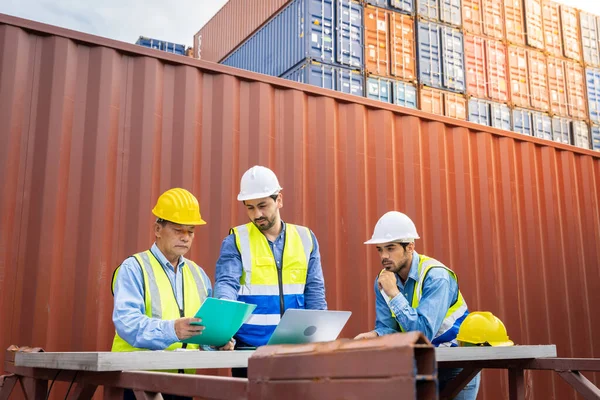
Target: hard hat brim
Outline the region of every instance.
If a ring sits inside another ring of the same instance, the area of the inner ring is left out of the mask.
[[[198,226],[207,224],[204,220],[200,218],[200,219],[189,221],[184,221],[180,220],[176,221],[164,217],[158,214],[161,214],[156,211],[157,210],[152,210],[152,212],[156,217],[166,221],[181,225],[189,225]]]
[[[280,193],[281,189],[278,190],[274,192],[268,191],[270,192],[268,192],[249,194],[246,195],[238,194],[237,199],[239,201],[253,200],[257,199],[266,198]]]
[[[364,244],[374,244],[395,243],[411,243],[415,241],[416,239],[420,239],[420,237],[416,237],[414,238],[403,238],[387,239],[389,238],[381,239],[377,239],[373,238],[369,240],[364,242]]]

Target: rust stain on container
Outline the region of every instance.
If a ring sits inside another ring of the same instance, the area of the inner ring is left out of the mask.
[[[510,85],[510,95],[511,101],[515,106],[529,108],[530,106],[530,98],[529,77],[527,65],[527,56],[528,50],[524,48],[512,45],[508,45],[508,65]]]
[[[587,107],[586,94],[585,72],[583,66],[571,61],[565,61],[565,74],[567,82],[567,94],[569,114],[572,117],[578,119],[587,119],[588,115]]]
[[[389,12],[390,28],[391,69],[391,75],[402,80],[413,81],[416,79],[416,64],[415,24],[413,18],[407,15],[391,11]]]
[[[273,167],[287,193],[283,219],[312,227],[320,244],[329,308],[354,312],[341,335],[343,339],[373,328],[375,300],[372,286],[380,266],[375,249],[363,245],[381,214],[396,208],[412,216],[421,235],[416,248],[455,269],[470,310],[491,310],[503,320],[512,339],[519,344],[556,344],[560,357],[600,357],[600,314],[593,310],[600,301],[600,245],[600,153],[453,119],[165,53],[15,18],[0,14],[0,136],[4,139],[0,148],[0,216],[0,349],[15,344],[40,346],[49,351],[109,350],[114,332],[110,283],[112,271],[124,258],[151,245],[153,219],[150,211],[160,193],[173,186],[185,187],[198,196],[207,225],[199,228],[190,255],[212,278],[222,239],[230,227],[248,221],[244,209],[235,199],[241,174],[254,163]],[[536,372],[528,375],[529,399],[576,399],[575,391],[554,375]],[[486,371],[480,397],[484,400],[508,399],[506,374]],[[52,390],[64,398],[65,387]],[[4,352],[0,352],[0,370],[4,364]]]
[[[506,34],[506,38],[511,44],[525,45],[525,26],[523,12],[523,4],[522,0],[504,0],[504,13]]]
[[[581,46],[579,28],[579,20],[576,8],[560,4],[561,18],[561,22],[563,43],[564,55],[566,57],[577,61],[581,61]]]
[[[482,7],[481,0],[462,0],[463,26],[466,32],[471,33],[477,35],[483,35],[483,22]]]
[[[549,110],[548,79],[546,56],[542,52],[532,49],[527,50],[528,56],[528,65],[531,101],[531,107],[536,110],[547,111]]]
[[[485,60],[485,40],[482,36],[477,36],[466,33],[464,35],[464,51],[467,94],[473,96],[481,98],[486,98],[488,95],[488,87],[487,72]]]
[[[250,8],[246,0],[228,0],[225,4],[194,36],[194,58],[198,58],[206,61],[219,62],[238,46],[275,13],[285,5],[289,0],[262,0],[253,2]]]
[[[497,0],[482,0],[483,18],[483,33],[488,36],[498,39],[504,39],[505,35],[504,26],[505,28],[503,7],[502,6],[502,2]]]
[[[365,61],[366,72],[385,77],[390,75],[390,37],[389,33],[390,25],[389,20],[390,12],[381,8],[370,6],[364,6],[364,19]]]
[[[509,98],[508,71],[506,49],[506,45],[500,41],[492,39],[486,39],[485,43],[486,47],[486,61],[488,80],[488,94],[490,99],[500,102],[507,102]]]
[[[567,94],[567,83],[565,75],[565,61],[561,59],[552,57],[548,57],[547,63],[548,67],[548,79],[550,98],[550,110],[553,114],[566,117],[569,116],[569,112]]]
[[[553,1],[543,0],[542,4],[543,22],[545,38],[545,48],[549,54],[558,57],[563,57],[561,26],[560,23],[560,5]]]

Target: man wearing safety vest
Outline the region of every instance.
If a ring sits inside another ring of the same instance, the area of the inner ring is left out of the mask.
[[[197,199],[187,189],[176,188],[165,191],[159,198],[152,212],[157,218],[153,228],[155,238],[155,242],[150,249],[127,258],[113,273],[112,287],[114,298],[113,320],[116,330],[111,351],[122,352],[142,350],[174,350],[179,348],[198,349],[198,345],[181,343],[182,340],[201,334],[204,327],[200,325],[191,325],[202,321],[193,317],[207,297],[211,297],[212,293],[211,282],[202,268],[184,256],[190,249],[194,238],[196,226],[205,224],[201,217]],[[232,339],[222,350],[232,350],[234,343]],[[175,370],[174,372],[194,373],[194,370]]]
[[[372,238],[364,243],[376,245],[383,267],[375,281],[376,311],[375,330],[358,335],[355,339],[371,338],[399,332],[420,331],[437,347],[454,347],[458,345],[457,336],[461,323],[469,313],[464,299],[458,287],[458,279],[454,272],[435,259],[419,254],[415,251],[415,239],[420,239],[414,223],[407,215],[396,211],[391,211],[382,216],[376,224]],[[479,374],[454,398],[461,400],[476,400],[481,376]],[[438,374],[440,390],[462,370],[460,369],[439,369]]]
[[[243,202],[250,222],[233,228],[222,243],[220,255],[216,265],[215,297],[241,301],[257,305],[253,314],[236,335],[236,348],[253,347],[261,346],[266,344],[285,311],[290,308],[301,309],[326,309],[325,290],[318,243],[312,231],[305,227],[282,222],[279,211],[283,206],[282,189],[276,176],[270,169],[260,166],[254,166],[245,172],[241,180],[238,200]],[[246,369],[232,369],[233,376],[243,377],[246,373]]]

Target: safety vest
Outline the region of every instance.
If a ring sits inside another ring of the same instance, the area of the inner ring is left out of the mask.
[[[238,340],[253,346],[260,346],[267,343],[285,310],[290,308],[297,309],[304,309],[304,291],[306,283],[308,268],[308,264],[313,246],[312,237],[308,228],[290,224],[286,224],[282,262],[282,268],[277,268],[275,259],[265,235],[252,223],[234,227],[231,231],[235,236],[236,245],[240,253],[243,267],[238,296],[238,300],[257,306],[251,316],[235,335]]]
[[[464,299],[459,289],[457,299],[448,310],[437,333],[433,336],[432,344],[437,347],[456,347],[458,344],[456,339],[460,325],[469,312]],[[456,274],[440,262],[432,258],[420,254],[418,269],[418,281],[414,289],[411,305],[412,308],[418,308],[422,295],[424,282],[429,271],[433,268],[442,268],[446,269],[454,280],[458,281]],[[389,307],[390,302],[389,298],[382,289],[381,292]],[[396,314],[390,309],[393,318],[396,319]],[[398,321],[401,332],[405,331]]]
[[[151,251],[147,251],[133,255],[141,267],[143,273],[145,314],[151,318],[166,320],[173,320],[184,317],[193,317],[208,296],[207,286],[202,276],[200,267],[190,260],[186,260],[182,267],[183,281],[183,310],[180,309],[174,294],[174,290],[166,273],[158,260]],[[115,332],[112,348],[113,352],[143,351],[147,349],[134,348]],[[184,347],[190,349],[199,349],[198,344],[184,344],[177,341],[164,350],[173,350]],[[112,282],[112,290],[114,295],[114,287],[120,269],[120,265],[114,272]],[[195,373],[195,369],[185,369],[185,373]],[[183,372],[174,369],[167,372]]]

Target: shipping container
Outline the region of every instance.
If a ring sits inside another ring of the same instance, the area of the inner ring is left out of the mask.
[[[471,33],[475,35],[483,35],[483,23],[482,4],[482,0],[462,0],[463,10],[463,27],[465,32]]]
[[[370,6],[364,6],[364,28],[365,48],[364,52],[365,68],[366,73],[382,76],[386,76],[390,75],[390,47],[389,49],[390,37],[389,32],[390,26],[389,22],[390,12],[382,8]]]
[[[185,56],[186,54],[186,49],[185,45],[173,43],[167,41],[149,38],[140,35],[135,44],[142,46],[175,54]]]
[[[306,60],[285,74],[282,78],[319,87],[338,91],[358,96],[364,96],[364,78],[361,72],[356,70],[351,70],[343,67],[324,64],[309,60]]]
[[[531,136],[533,135],[532,118],[531,111],[526,109],[514,108],[512,111],[513,131],[526,135]]]
[[[476,123],[483,125],[491,126],[490,104],[486,101],[481,99],[470,98],[468,102],[468,121]]]
[[[390,29],[391,69],[391,75],[399,79],[407,81],[414,81],[417,77],[415,36],[414,19],[409,16],[395,12],[390,12]]]
[[[560,19],[560,7],[558,3],[548,0],[543,0],[542,4],[543,22],[545,38],[545,47],[547,52],[551,55],[557,57],[563,57],[562,38]]]
[[[584,121],[573,121],[572,127],[573,139],[573,144],[578,147],[586,149],[590,149],[591,147],[589,129],[588,124]]]
[[[511,44],[526,45],[525,36],[525,29],[523,15],[523,0],[504,0],[504,10],[505,26],[506,38]]]
[[[530,46],[541,50],[545,49],[543,19],[542,2],[544,0],[524,0],[525,8],[525,21],[526,43]]]
[[[530,105],[530,92],[529,77],[527,65],[527,58],[528,53],[527,49],[513,45],[508,45],[508,59],[510,87],[510,100],[515,106],[528,108]]]
[[[599,37],[599,31],[596,16],[582,11],[579,12],[580,18],[581,38],[583,53],[583,60],[587,65],[596,66],[600,66]]]
[[[397,80],[392,81],[393,91],[393,99],[394,104],[410,108],[416,109],[418,108],[417,99],[417,87],[414,83]]]
[[[213,62],[220,62],[268,20],[282,7],[290,0],[262,0],[258,3],[253,4],[253,8],[248,6],[247,0],[228,0],[224,5],[194,36],[194,57],[200,59]]]
[[[589,119],[594,123],[600,123],[600,69],[594,68],[586,68],[586,77],[587,95],[589,111]]]
[[[434,22],[441,22],[456,26],[462,26],[462,15],[461,0],[417,0],[417,14],[419,17],[427,19]]]
[[[222,64],[279,77],[304,60],[308,58],[331,65],[339,63],[346,66],[362,68],[363,45],[362,40],[362,5],[351,0],[294,0],[225,59]]]
[[[512,119],[511,110],[508,105],[500,103],[494,102],[490,102],[490,109],[491,123],[493,127],[509,131],[512,129]]]
[[[485,59],[485,38],[466,33],[464,35],[464,52],[465,64],[466,86],[466,93],[471,96],[482,98],[486,98],[488,95],[488,86],[487,71]]]
[[[487,36],[497,39],[505,39],[505,31],[504,14],[502,5],[502,1],[496,0],[482,0],[483,22],[483,33]]]
[[[569,115],[575,119],[583,120],[588,118],[586,99],[586,93],[585,72],[583,67],[577,63],[566,60],[565,63],[565,75],[567,82],[567,97],[568,101]]]
[[[530,90],[530,105],[534,110],[549,111],[548,78],[546,56],[540,51],[532,49],[528,49],[528,66]]]
[[[452,267],[461,281],[461,290],[471,310],[492,310],[505,324],[511,339],[518,345],[555,344],[562,357],[589,357],[600,353],[600,319],[595,307],[600,301],[598,272],[600,225],[600,153],[523,136],[388,105],[353,96],[161,52],[0,14],[0,138],[0,189],[0,345],[5,349],[11,344],[38,346],[49,352],[109,351],[114,333],[110,279],[115,268],[125,257],[149,247],[154,240],[151,209],[160,193],[171,187],[185,187],[197,196],[208,225],[199,228],[189,254],[213,278],[221,244],[230,227],[249,222],[242,204],[235,199],[242,173],[254,164],[272,167],[289,196],[282,211],[284,220],[311,227],[319,241],[329,309],[352,310],[352,316],[339,337],[349,338],[373,328],[375,316],[373,282],[381,266],[376,250],[361,244],[370,237],[376,222],[385,212],[397,208],[413,218],[420,234],[419,249]],[[526,373],[528,400],[576,399],[578,394],[554,373]],[[510,395],[505,372],[484,370],[479,400],[507,399]],[[68,385],[54,384],[51,397],[64,399]],[[6,352],[0,352],[0,375],[5,365]],[[20,386],[16,384],[16,398],[23,398]],[[598,375],[585,374],[596,385]]]
[[[500,41],[492,39],[486,39],[486,63],[487,71],[488,97],[493,100],[499,102],[507,102],[509,99],[509,83],[508,68],[506,50],[506,45]]]
[[[393,82],[391,79],[373,76],[369,76],[366,80],[366,98],[377,100],[388,103],[393,103]]]
[[[442,91],[426,87],[421,86],[419,89],[419,106],[420,110],[434,114],[439,115],[444,115],[444,97]]]
[[[408,14],[412,14],[414,9],[413,0],[365,0],[365,3],[382,8],[386,8]]]
[[[554,115],[565,117],[569,116],[569,112],[567,92],[567,81],[565,75],[565,61],[561,59],[552,57],[548,57],[547,61],[548,71],[548,79],[550,110]]]
[[[600,151],[600,125],[592,125],[591,128],[592,148],[593,150]]]
[[[457,93],[450,92],[444,91],[444,115],[450,117],[462,120],[467,120],[467,101],[465,95]]]
[[[563,45],[564,56],[577,61],[581,61],[580,41],[579,22],[577,16],[577,10],[573,7],[560,4],[561,18],[561,22]]]
[[[532,111],[531,113],[533,132],[533,136],[543,139],[549,140],[553,140],[552,125],[552,119],[548,114],[536,111]]]
[[[444,88],[458,92],[464,93],[466,88],[464,69],[464,57],[463,34],[457,29],[446,26],[441,26],[442,43],[442,77]]]
[[[552,140],[559,143],[567,144],[571,144],[571,130],[572,120],[556,116],[552,118]]]

